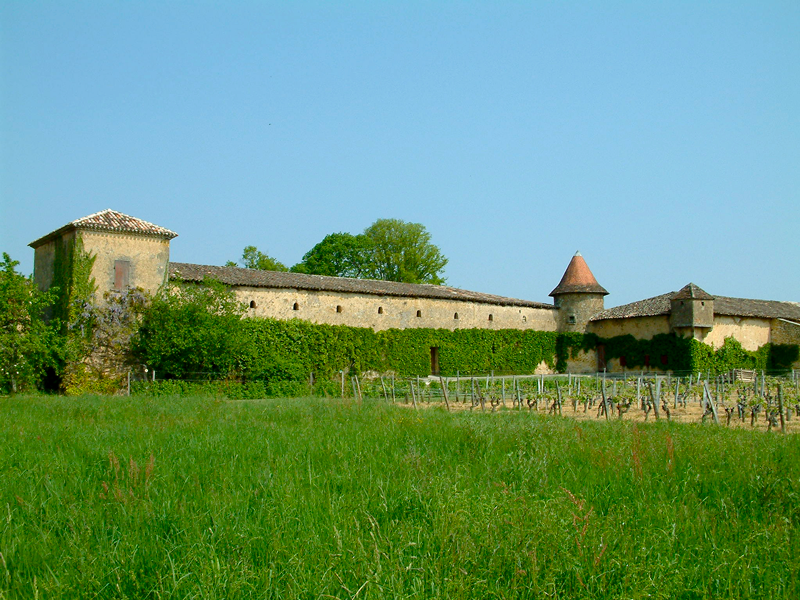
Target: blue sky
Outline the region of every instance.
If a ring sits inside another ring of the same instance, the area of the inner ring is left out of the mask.
[[[290,266],[329,232],[359,232],[380,217],[423,223],[448,259],[447,284],[478,291],[547,302],[575,250],[581,251],[600,283],[609,290],[608,307],[678,289],[690,281],[717,295],[800,301],[800,2],[788,2],[112,2],[8,0],[0,4],[0,249],[20,261],[23,273],[32,272],[33,252],[26,244],[74,219],[109,207],[178,231],[170,252],[174,261],[219,264],[239,258],[244,246],[252,244]]]

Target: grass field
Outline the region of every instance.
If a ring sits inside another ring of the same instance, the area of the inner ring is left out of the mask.
[[[227,402],[211,399],[13,397],[0,399],[0,598],[800,598],[800,436],[674,423],[590,422],[520,412],[478,413],[412,409],[370,402],[360,405],[314,399]]]

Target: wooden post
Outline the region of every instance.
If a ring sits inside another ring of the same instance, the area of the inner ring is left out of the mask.
[[[389,400],[387,390],[385,384],[384,379],[381,375],[380,379],[384,397],[384,399],[387,403]]]
[[[344,381],[345,379],[343,370],[340,371],[341,379],[341,398],[344,399],[345,395],[345,385]]]
[[[673,409],[677,409],[679,393],[680,384],[680,380],[677,376],[676,378],[675,385],[675,391],[674,398]]]
[[[443,392],[444,401],[446,405],[447,410],[450,411],[450,408],[447,388],[446,384],[443,378],[441,376],[439,377]]]
[[[703,388],[705,401],[709,403],[712,411],[712,415],[715,423],[719,425],[719,420],[717,411],[717,407],[710,393],[708,385],[708,381],[706,381]]]
[[[129,369],[127,376],[127,395],[130,396],[131,394],[131,373]]]
[[[782,387],[780,383],[778,383],[777,392],[777,397],[780,419],[781,428],[781,432],[785,434],[786,432],[786,427],[784,417],[784,411],[782,395]]]
[[[394,403],[396,402],[395,387],[395,377],[393,373],[392,378],[392,402]]]
[[[649,380],[647,383],[650,397],[656,419],[659,420],[660,416],[658,405],[658,403],[655,398],[652,384]]]
[[[414,384],[413,380],[409,380],[409,385],[411,389],[412,395],[412,402],[414,407],[417,408],[416,393],[415,394]]]

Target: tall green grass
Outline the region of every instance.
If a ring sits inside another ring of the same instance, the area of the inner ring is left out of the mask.
[[[800,596],[800,438],[710,426],[662,423],[581,422],[526,413],[452,414],[436,409],[418,411],[379,403],[349,404],[311,399],[226,402],[210,399],[166,399],[18,397],[0,400],[0,597],[17,598],[796,598]]]

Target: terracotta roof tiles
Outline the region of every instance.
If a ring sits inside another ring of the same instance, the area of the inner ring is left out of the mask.
[[[235,267],[222,267],[182,263],[169,263],[169,279],[198,282],[207,277],[215,279],[226,285],[237,286],[291,289],[406,297],[439,299],[554,310],[554,305],[469,291],[446,286],[427,284],[417,284],[302,274],[298,273],[258,270]]]
[[[714,300],[714,314],[727,316],[763,318],[780,318],[800,322],[800,304],[792,302],[786,302],[737,298],[720,296],[712,297],[693,284],[688,285],[678,292],[672,292],[624,305],[605,310],[592,317],[589,321],[668,315],[671,311],[671,300],[689,298],[708,300]],[[704,296],[688,296],[682,293],[690,286],[694,287],[693,293],[703,292]]]
[[[569,264],[559,284],[549,295],[554,296],[567,293],[591,293],[607,295],[609,293],[598,283],[580,252],[576,252]]]
[[[170,230],[151,223],[110,209],[106,209],[88,216],[77,219],[31,243],[29,246],[35,248],[63,234],[77,229],[141,234],[171,239],[179,235]]]

